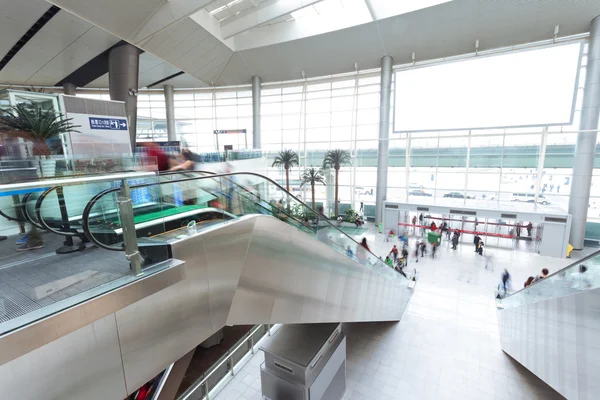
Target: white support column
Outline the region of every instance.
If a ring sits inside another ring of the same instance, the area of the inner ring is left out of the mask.
[[[63,84],[63,91],[65,95],[77,96],[76,95],[76,91],[77,87],[76,85],[72,83],[67,82]]]
[[[138,48],[130,44],[123,44],[112,48],[109,52],[109,89],[111,100],[123,101],[125,104],[127,117],[129,124],[129,131],[132,151],[135,152],[137,128],[137,99],[139,72],[139,58],[140,52]]]
[[[579,131],[577,137],[569,202],[569,212],[572,216],[570,243],[576,249],[583,249],[584,243],[588,206],[597,138],[597,133],[600,109],[600,16],[596,16],[591,23],[586,76]]]
[[[543,169],[545,161],[546,150],[547,146],[547,134],[548,128],[545,126],[542,135],[541,143],[540,148],[540,154],[538,158],[538,163],[536,181],[535,189],[534,206],[537,209],[539,195],[541,190],[541,186],[543,175]]]
[[[261,87],[262,81],[259,76],[252,76],[252,94],[253,116],[253,149],[261,149],[261,127],[260,123],[261,119]]]
[[[409,182],[410,180],[410,176],[411,154],[411,133],[407,133],[406,147],[405,160],[405,184],[406,200],[408,201],[410,186]]]
[[[174,112],[174,89],[172,85],[164,85],[163,89],[165,100],[166,114],[167,136],[167,141],[177,141],[176,132],[176,128]]]
[[[383,203],[387,196],[387,183],[389,152],[389,136],[390,114],[390,106],[393,59],[391,56],[384,56],[382,59],[380,91],[380,109],[379,132],[379,137],[377,163],[376,209],[375,222],[377,226],[382,221],[383,215]]]

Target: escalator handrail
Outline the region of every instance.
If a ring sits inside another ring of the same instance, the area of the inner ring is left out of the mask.
[[[93,196],[86,205],[83,212],[82,219],[82,226],[85,234],[88,239],[97,246],[104,249],[111,251],[123,251],[125,250],[124,246],[119,248],[106,245],[96,239],[92,233],[89,226],[89,216],[93,207],[97,202],[101,198],[105,195],[120,190],[120,188],[110,188],[102,191]]]
[[[24,195],[22,200],[21,209],[22,214],[23,214],[28,221],[28,222],[39,229],[46,230],[46,228],[36,221],[34,221],[33,217],[29,214],[27,206],[27,202],[32,194],[34,193],[32,192],[31,192]],[[37,201],[36,199],[36,203],[37,205]],[[34,209],[35,211],[35,207],[34,205]]]
[[[76,237],[80,237],[81,233],[77,232],[74,228],[72,232],[60,231],[56,230],[48,225],[44,220],[41,214],[41,207],[43,202],[47,197],[50,193],[56,190],[62,186],[53,186],[43,192],[37,200],[35,207],[35,212],[41,226],[43,227],[41,228],[58,235]]]
[[[293,199],[311,211],[317,216],[321,215],[323,220],[331,227],[359,246],[363,246],[332,223],[323,215],[307,205],[272,179],[259,173],[251,172],[245,172],[215,173],[204,171],[183,171],[188,172],[206,173],[213,174],[208,176],[194,177],[175,180],[167,182],[154,182],[134,185],[130,185],[130,189],[134,189],[159,185],[166,183],[170,184],[197,180],[236,176],[239,175],[252,175],[263,179],[273,184]],[[103,248],[115,251],[120,251],[124,250],[109,247],[100,243],[94,238],[89,229],[89,214],[93,206],[100,198],[107,194],[119,191],[121,188],[111,188],[100,192],[91,199],[85,207],[82,220],[84,231],[89,240]],[[371,254],[377,260],[382,262],[375,254],[363,247],[364,251]]]
[[[530,284],[529,286],[522,288],[517,291],[513,292],[506,296],[501,299],[502,300],[512,297],[518,294],[526,291],[535,286],[535,285],[548,280],[552,277],[583,263],[595,257],[600,256],[600,250],[597,251],[558,270],[542,279],[540,279]]]
[[[191,173],[201,173],[205,174],[216,175],[216,172],[198,170],[200,171],[174,171],[160,172],[159,175],[160,176],[179,174],[183,174],[183,175]],[[286,208],[281,208],[283,209],[278,209],[278,212],[292,219],[300,224],[303,222],[290,213],[287,212]],[[256,197],[253,193],[241,185],[233,181],[228,180],[233,184],[240,189],[249,194]],[[266,207],[255,200],[251,199],[253,201],[260,207],[265,210],[269,212],[273,213],[273,210],[270,210]],[[171,183],[169,182],[161,182],[164,183]]]

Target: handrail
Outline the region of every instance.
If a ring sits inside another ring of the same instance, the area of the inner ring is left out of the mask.
[[[127,179],[145,178],[146,177],[156,176],[156,173],[152,172],[137,172],[120,172],[115,174],[99,175],[92,175],[81,177],[77,176],[71,179],[65,178],[57,178],[55,177],[46,181],[40,180],[26,182],[6,184],[0,185],[0,190],[5,191],[30,189],[34,189],[52,186],[68,186],[86,183],[94,183]]]
[[[171,171],[163,172],[159,173],[159,176],[172,175],[177,174],[194,173],[192,172],[204,174],[215,175],[217,174],[215,172],[198,170],[197,170],[192,171]],[[286,208],[281,208],[283,209],[278,209],[278,213],[283,214],[297,222],[301,224],[303,223],[301,221],[291,213],[287,212]],[[236,182],[231,180],[228,181],[231,183],[248,194],[248,195],[256,197],[256,195],[243,186]],[[250,199],[255,202],[258,206],[267,211],[272,212],[272,210],[267,209],[267,208],[254,199]],[[164,183],[171,183],[176,181],[171,181],[169,182],[161,182]],[[308,207],[307,205],[304,206]]]
[[[259,325],[257,325],[253,328],[241,338],[216,362],[211,366],[207,372],[203,374],[203,377],[195,382],[180,396],[179,396],[178,400],[188,400],[192,394],[203,385],[204,385],[213,374],[219,368],[230,359],[231,355],[237,351],[243,345],[261,328],[264,327],[264,323]],[[268,329],[270,330],[270,325]],[[233,368],[233,364],[231,367]]]
[[[159,185],[167,183],[169,184],[193,181],[195,180],[210,179],[242,175],[250,175],[262,178],[273,184],[293,199],[311,211],[316,215],[322,215],[323,219],[326,223],[348,239],[360,246],[363,246],[340,229],[327,218],[317,211],[307,205],[272,179],[261,174],[253,172],[229,172],[231,173],[214,174],[205,176],[179,179],[167,182],[156,182],[140,184],[130,186],[130,190]],[[88,238],[96,244],[100,243],[99,242],[94,239],[89,230],[88,221],[90,210],[99,198],[109,193],[119,191],[119,188],[110,188],[99,193],[90,200],[84,209],[83,220],[83,228]],[[369,253],[379,261],[379,257],[364,247],[365,252]],[[100,247],[120,251],[120,249],[110,248],[104,245],[100,244]],[[195,172],[206,173],[206,171],[193,171]]]
[[[110,188],[102,191],[93,196],[86,205],[83,212],[82,219],[82,226],[85,234],[89,240],[99,247],[111,251],[125,251],[124,245],[120,248],[108,246],[97,240],[90,230],[89,225],[89,216],[93,207],[100,198],[109,193],[114,192],[120,190],[119,188]]]
[[[536,281],[532,283],[528,286],[520,289],[502,298],[502,299],[506,299],[533,287],[537,284],[546,281],[552,277],[561,273],[565,270],[569,269],[590,259],[600,255],[600,250],[599,250],[581,259],[576,261],[569,265],[558,270],[542,279]]]
[[[27,203],[33,192],[31,192],[24,195],[22,201],[21,207],[21,211],[22,213],[25,217],[31,224],[39,229],[46,230],[46,229],[42,224],[35,221],[29,213],[27,206]],[[37,200],[36,203],[37,205]]]
[[[52,191],[62,188],[58,186],[53,186],[48,189],[42,193],[36,202],[35,208],[35,212],[39,222],[42,226],[41,228],[58,235],[66,236],[79,237],[82,235],[74,229],[70,232],[64,231],[60,231],[56,230],[48,225],[44,220],[41,214],[41,207],[42,203]]]

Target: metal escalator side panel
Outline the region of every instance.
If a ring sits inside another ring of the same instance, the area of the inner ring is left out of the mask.
[[[258,216],[256,222],[246,261],[226,324],[326,322],[400,320],[409,297],[405,279],[393,279],[372,268],[365,267],[331,248],[327,245],[275,218]],[[322,305],[314,306],[317,300],[323,301],[323,287],[310,285],[310,278],[315,268],[320,270],[320,275],[327,278],[327,294]]]
[[[174,362],[224,326],[244,263],[245,251],[236,251],[247,246],[255,219],[246,217],[207,228],[190,237],[174,241],[171,245],[174,258],[182,257],[186,260],[184,280],[117,312],[121,344],[123,351],[123,363],[127,378],[127,388],[135,390],[146,382],[149,377],[154,376],[164,369],[166,365]]]
[[[501,349],[566,398],[571,399],[586,399],[597,398],[600,391],[600,346],[598,339],[600,332],[600,287],[570,295],[551,298],[533,303],[527,303],[520,306],[497,310]]]

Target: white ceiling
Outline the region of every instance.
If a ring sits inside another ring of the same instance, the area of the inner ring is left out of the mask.
[[[414,0],[364,0],[372,17],[381,19],[311,36],[297,38],[299,21],[288,21],[290,13],[280,15],[265,22],[257,19],[257,25],[225,39],[221,28],[242,22],[243,18],[276,6],[280,12],[315,2],[310,0],[244,0],[232,4],[232,0],[48,0],[78,16],[61,11],[22,49],[0,73],[0,83],[53,85],[121,39],[128,41],[145,50],[140,60],[140,87],[147,85],[181,71],[187,72],[167,82],[180,87],[248,84],[254,74],[261,76],[264,82],[301,79],[303,70],[308,78],[353,71],[356,62],[361,70],[379,67],[381,56],[392,55],[395,64],[409,63],[414,52],[418,61],[445,57],[473,52],[475,40],[479,40],[481,50],[490,49],[553,38],[554,25],[560,25],[560,37],[587,32],[592,18],[600,13],[600,0],[559,1],[555,0],[456,0],[401,15],[394,15],[402,2],[402,9]],[[0,59],[51,5],[42,0],[0,0]],[[87,87],[107,87],[108,79],[104,76],[91,83]],[[232,5],[213,15],[209,12],[228,4]],[[434,0],[422,0],[419,4],[433,4]]]
[[[176,68],[150,53],[141,53],[140,58],[139,88],[144,88],[153,83],[180,72],[180,69]],[[160,86],[168,84],[178,87],[190,88],[195,87],[204,87],[208,85],[193,76],[188,74],[184,74],[160,83]],[[86,85],[87,88],[104,88],[108,87],[109,83],[108,73]]]
[[[415,52],[417,60],[433,59],[474,52],[474,41],[479,40],[481,50],[496,48],[552,38],[555,25],[560,24],[560,36],[587,32],[592,18],[600,13],[600,0],[579,1],[531,0],[455,0],[443,4],[331,32],[289,41],[239,50],[236,42],[251,41],[262,43],[262,37],[277,36],[287,23],[265,25],[253,28],[229,39],[224,39],[220,33],[220,23],[203,9],[198,11],[190,18],[186,16],[154,23],[155,33],[150,33],[146,23],[144,38],[137,37],[139,46],[207,84],[224,85],[248,84],[252,75],[262,76],[263,82],[300,79],[303,70],[308,77],[320,76],[352,71],[356,62],[361,70],[378,67],[382,56],[391,54],[396,64],[411,62],[411,54]],[[59,6],[69,7],[76,0],[51,0]],[[73,11],[88,15],[89,11],[80,5]],[[372,6],[384,0],[367,0]],[[209,7],[222,3],[212,2]],[[309,1],[305,0],[279,0],[284,1]],[[161,7],[173,7],[169,3]]]
[[[25,45],[0,72],[0,83],[22,84],[29,85],[54,85],[74,71],[118,42],[119,38],[65,11],[60,11],[35,35]],[[52,6],[45,1],[37,0],[21,0],[14,2],[7,0],[2,0],[2,15],[0,19],[0,56],[4,56],[29,28]]]

